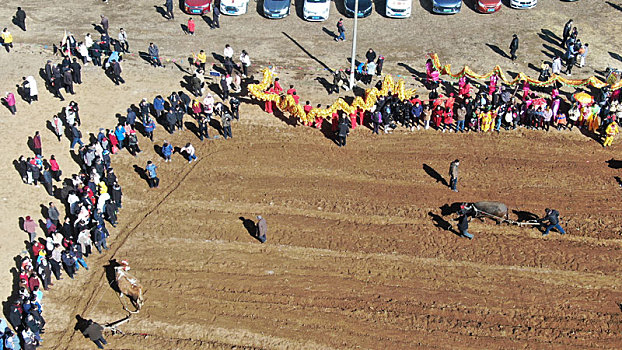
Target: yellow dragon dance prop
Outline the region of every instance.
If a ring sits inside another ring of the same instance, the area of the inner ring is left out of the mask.
[[[478,74],[472,71],[468,66],[464,66],[458,73],[451,73],[451,64],[441,65],[437,54],[432,53],[427,55],[431,58],[434,68],[438,70],[440,74],[447,75],[457,79],[466,76],[474,79],[483,80],[488,79],[491,75],[495,74],[500,77],[505,84],[514,85],[526,80],[531,85],[540,87],[545,86],[549,86],[556,82],[576,88],[588,85],[597,88],[601,88],[610,85],[594,76],[584,80],[567,79],[556,74],[554,74],[546,81],[541,81],[529,77],[521,72],[513,80],[509,80],[499,65],[496,65],[493,70],[483,75]],[[612,91],[622,88],[622,80],[610,86]]]
[[[287,112],[299,119],[304,123],[311,123],[317,118],[330,118],[334,112],[341,111],[349,115],[354,113],[358,110],[370,111],[377,101],[379,97],[388,95],[395,92],[400,100],[409,99],[414,95],[415,89],[405,89],[405,82],[401,79],[395,83],[391,75],[385,76],[381,89],[379,90],[375,87],[366,89],[364,98],[357,96],[350,106],[344,99],[338,98],[329,108],[313,108],[307,114],[301,105],[297,104],[291,95],[282,95],[265,92],[274,80],[276,73],[268,68],[263,68],[263,80],[257,84],[252,84],[248,86],[249,93],[255,98],[261,101],[271,101],[275,102],[276,107],[283,112]]]

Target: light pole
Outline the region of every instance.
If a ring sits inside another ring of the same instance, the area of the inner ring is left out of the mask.
[[[357,32],[357,28],[358,10],[359,0],[355,0],[354,15],[354,21],[353,38],[352,49],[351,62],[350,85],[350,89],[352,90],[355,84],[355,62],[356,62],[355,58],[356,50]]]

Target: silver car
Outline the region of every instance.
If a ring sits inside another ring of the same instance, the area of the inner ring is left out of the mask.
[[[263,8],[264,14],[267,18],[275,19],[279,19],[288,16],[290,12],[291,0],[264,0]]]

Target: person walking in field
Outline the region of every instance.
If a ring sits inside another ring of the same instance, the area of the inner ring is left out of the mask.
[[[26,18],[26,13],[21,7],[17,7],[17,11],[15,15],[15,20],[16,24],[22,31],[26,31],[26,26],[25,22]]]
[[[15,115],[16,113],[16,100],[14,94],[10,92],[6,92],[6,94],[4,98],[3,99],[12,115]]]
[[[343,22],[343,18],[340,18],[336,26],[337,26],[337,30],[339,34],[336,38],[335,36],[335,41],[344,41],[345,39],[345,28]]]
[[[514,34],[510,46],[509,46],[511,58],[512,61],[515,61],[517,57],[516,54],[517,51],[519,47],[519,40],[517,34]]]
[[[191,18],[189,18],[187,24],[187,28],[188,34],[194,36],[195,30],[195,23],[193,19]]]
[[[603,148],[610,147],[612,144],[613,140],[619,132],[619,128],[617,122],[613,120],[606,128],[606,138],[603,144]]]
[[[259,215],[257,217],[258,221],[256,224],[256,237],[261,243],[265,243],[267,239],[267,224],[266,219]]]
[[[549,234],[550,230],[554,228],[557,229],[560,234],[564,235],[565,233],[564,229],[561,226],[559,222],[559,213],[557,210],[546,208],[545,211],[545,217],[541,219],[540,220],[541,224],[543,222],[547,222],[548,220],[548,226],[547,224],[544,234],[543,232],[543,236],[545,236]]]
[[[469,239],[473,239],[474,236],[472,234],[468,233],[469,220],[469,216],[465,214],[464,214],[458,218],[458,228],[461,237],[465,237]]]
[[[162,154],[165,160],[165,162],[169,162],[171,161],[171,157],[174,150],[173,146],[165,140],[164,139],[164,143],[162,147]]]
[[[459,160],[457,159],[452,162],[451,162],[449,171],[450,179],[450,186],[452,191],[457,192],[458,192],[457,187],[458,176],[459,170],[458,171],[459,164]]]
[[[1,34],[0,32],[0,38],[2,42],[2,44],[5,48],[7,52],[8,53],[9,53],[11,48],[13,48],[13,38],[12,34],[8,31],[8,28],[4,28],[2,32]]]
[[[156,171],[157,167],[152,161],[148,161],[145,170],[147,174],[149,187],[152,188],[158,188],[159,184],[159,178],[157,177],[157,173]]]
[[[168,20],[172,20],[174,19],[173,6],[173,0],[166,0],[165,2],[166,12],[166,16]]]

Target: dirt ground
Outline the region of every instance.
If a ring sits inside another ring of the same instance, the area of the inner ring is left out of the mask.
[[[124,190],[124,206],[108,252],[88,259],[91,270],[58,282],[44,298],[47,323],[43,349],[91,349],[95,346],[74,330],[76,314],[102,323],[124,317],[119,300],[108,284],[104,267],[110,259],[127,259],[146,289],[144,309],[121,328],[125,336],[107,336],[110,349],[167,349],[246,348],[269,349],[389,348],[506,349],[510,348],[613,349],[622,347],[621,214],[618,163],[606,161],[621,158],[619,140],[608,151],[578,132],[515,131],[498,134],[442,134],[432,131],[399,132],[374,137],[366,127],[353,130],[343,150],[314,128],[294,127],[250,104],[242,104],[242,119],[233,125],[234,140],[217,139],[201,143],[189,130],[170,136],[158,125],[154,144],[140,137],[141,154],[135,158],[124,152],[112,160]],[[6,22],[17,40],[14,53],[0,52],[0,92],[11,90],[27,75],[35,75],[52,55],[51,46],[67,30],[82,38],[104,12],[110,19],[112,36],[123,26],[129,33],[131,54],[123,59],[125,85],[117,88],[100,70],[88,65],[73,97],[80,105],[84,134],[116,125],[115,115],[144,98],[179,90],[189,54],[203,49],[220,55],[225,44],[250,53],[256,78],[260,66],[277,65],[284,86],[294,83],[303,100],[326,104],[333,101],[317,78],[331,79],[327,68],[346,68],[351,42],[335,43],[331,37],[342,6],[333,4],[328,22],[311,24],[300,19],[301,5],[285,20],[270,21],[256,14],[262,3],[249,3],[249,13],[239,18],[221,17],[222,30],[211,30],[199,18],[196,37],[184,36],[180,28],[189,17],[176,10],[176,21],[166,21],[155,10],[163,1],[121,2],[46,1],[46,7],[8,0],[0,10],[0,18],[10,19],[17,5],[27,10],[27,33]],[[458,68],[465,64],[482,73],[497,64],[508,71],[537,75],[533,68],[556,51],[564,22],[573,17],[583,41],[591,44],[586,68],[574,70],[573,79],[597,75],[608,65],[622,66],[615,35],[622,5],[612,1],[542,1],[534,10],[518,11],[505,7],[495,15],[478,15],[469,4],[456,16],[431,16],[427,0],[414,1],[412,19],[386,19],[377,12],[359,22],[359,56],[370,46],[386,57],[386,72],[406,78],[409,85],[423,89],[411,75],[424,71],[425,53],[437,51],[442,61]],[[44,189],[23,185],[12,163],[20,154],[31,155],[26,142],[36,129],[42,131],[44,155],[55,154],[66,176],[78,170],[69,153],[69,139],[58,143],[45,123],[66,104],[52,97],[39,77],[40,101],[30,106],[19,100],[17,117],[0,109],[1,130],[5,151],[0,153],[1,194],[0,291],[8,297],[15,283],[13,258],[23,253],[26,234],[19,229],[19,217],[43,218],[41,205],[49,201]],[[553,233],[544,239],[536,229],[473,221],[470,230],[476,237],[471,241],[456,237],[454,217],[445,208],[453,203],[486,199],[504,201],[516,215],[542,215],[545,207],[560,209],[568,235]],[[177,155],[172,163],[163,163],[153,148],[166,139],[177,145],[192,141],[200,160],[190,165]],[[250,236],[243,222],[260,214],[268,219],[268,242],[263,245]],[[160,189],[150,191],[133,166],[143,167],[150,158],[159,165]],[[168,67],[155,70],[137,56],[152,41],[158,44]],[[461,158],[460,193],[451,192],[444,183],[450,160]],[[493,46],[505,51],[515,31],[522,41],[517,63],[498,55]],[[351,38],[352,20],[346,18],[347,38]]]

